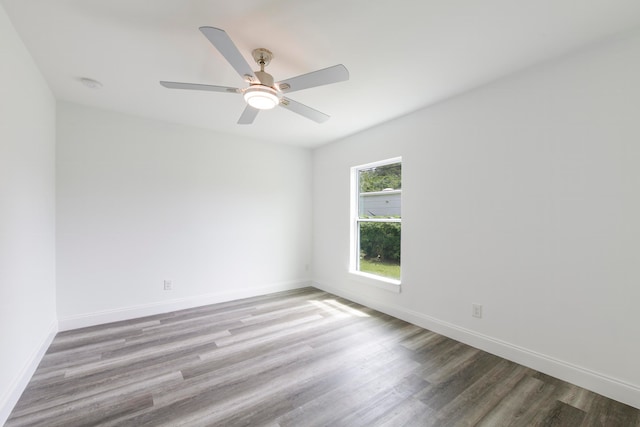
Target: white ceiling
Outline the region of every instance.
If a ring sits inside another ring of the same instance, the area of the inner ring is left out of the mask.
[[[111,110],[275,142],[311,147],[332,141],[437,102],[522,69],[640,26],[640,0],[237,0],[1,0],[6,11],[58,99]],[[253,125],[236,125],[245,103],[238,94],[169,90],[158,85],[163,80],[241,87],[246,85],[197,28],[211,25],[225,30],[251,65],[251,49],[265,46],[276,56],[267,69],[277,81],[341,63],[350,70],[350,81],[295,92],[289,97],[330,115],[330,120],[320,125],[281,108],[260,113]],[[81,77],[93,78],[104,84],[100,90],[90,90],[78,82]]]

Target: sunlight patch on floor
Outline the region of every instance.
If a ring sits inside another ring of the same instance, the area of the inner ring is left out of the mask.
[[[343,318],[350,317],[370,317],[369,315],[359,310],[358,310],[332,299],[327,299],[322,301],[316,300],[309,300],[309,302],[319,308],[335,317]]]

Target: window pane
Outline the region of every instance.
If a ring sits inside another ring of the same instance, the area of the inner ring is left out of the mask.
[[[400,279],[400,273],[401,223],[377,222],[358,222],[359,231],[360,253],[359,271],[395,279]]]
[[[358,214],[360,218],[381,218],[386,217],[401,218],[401,163],[395,163],[386,165],[358,170],[359,195],[358,193]]]
[[[402,190],[386,190],[379,192],[374,192],[360,193],[358,200],[359,218],[401,218],[401,202]]]
[[[386,189],[401,189],[401,163],[395,163],[386,165],[363,169],[359,169],[359,193],[368,192],[382,191]]]

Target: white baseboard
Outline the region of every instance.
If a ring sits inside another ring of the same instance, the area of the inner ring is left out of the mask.
[[[317,282],[313,282],[312,286],[364,305],[384,313],[480,349],[584,388],[634,407],[640,409],[640,387],[576,365],[488,336],[424,314],[395,305],[372,300],[340,289]]]
[[[6,390],[5,394],[0,398],[0,425],[4,425],[29,382],[43,357],[58,331],[58,325],[55,320],[48,329],[44,338],[38,347],[34,349],[30,357],[27,358],[25,363],[22,368],[17,374],[14,379]]]
[[[311,282],[307,279],[298,281],[284,282],[217,293],[195,296],[126,307],[59,318],[58,323],[60,331],[64,331],[113,322],[132,319],[174,311],[245,298],[311,286]]]

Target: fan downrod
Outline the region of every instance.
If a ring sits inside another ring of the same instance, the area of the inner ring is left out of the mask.
[[[273,58],[273,53],[269,50],[265,48],[257,48],[252,51],[252,55],[257,64],[261,67],[261,71],[264,71],[264,67],[268,65]]]

